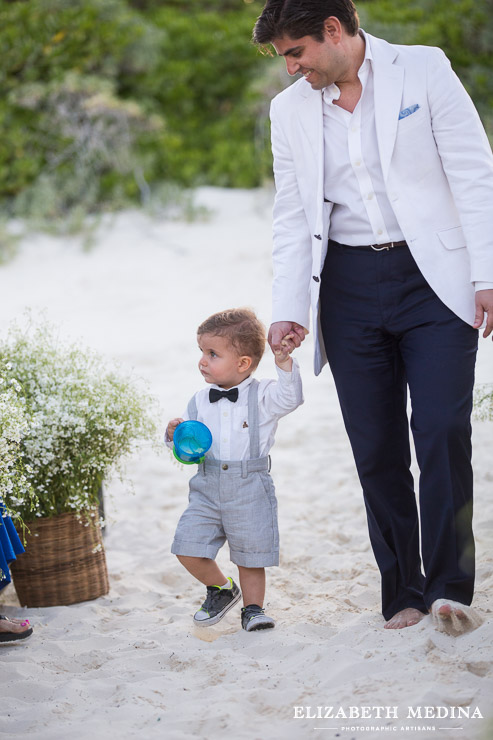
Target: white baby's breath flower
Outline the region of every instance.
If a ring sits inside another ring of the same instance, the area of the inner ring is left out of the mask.
[[[12,425],[8,444],[18,444],[16,460],[21,461],[24,470],[16,479],[15,504],[21,508],[24,518],[29,519],[28,507],[36,507],[36,517],[69,510],[80,511],[94,505],[100,485],[127,454],[134,450],[139,439],[151,439],[154,432],[154,423],[148,411],[154,402],[127,378],[120,375],[93,352],[60,341],[49,327],[42,325],[26,335],[18,329],[12,330],[7,341],[0,343],[0,405],[6,382],[8,392],[14,397],[25,424],[16,431]],[[12,465],[5,475],[12,489]],[[2,444],[8,443],[0,437],[0,461],[4,460]],[[0,475],[7,470],[7,462],[0,462]],[[37,503],[32,500],[32,490],[38,495]]]

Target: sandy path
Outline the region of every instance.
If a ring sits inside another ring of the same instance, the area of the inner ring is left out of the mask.
[[[282,566],[269,572],[268,605],[279,626],[272,632],[247,634],[240,629],[238,609],[210,631],[194,632],[189,618],[204,594],[168,553],[174,527],[185,503],[189,471],[173,462],[166,451],[159,457],[149,450],[128,465],[135,495],[114,481],[107,505],[110,521],[106,542],[111,589],[107,597],[71,607],[29,610],[37,631],[28,644],[0,649],[1,737],[47,740],[125,738],[236,738],[248,740],[298,740],[306,738],[407,738],[419,732],[421,738],[492,738],[486,719],[424,718],[425,706],[457,706],[489,716],[493,689],[493,624],[491,620],[493,573],[493,509],[491,459],[492,424],[474,423],[478,576],[476,604],[488,621],[474,633],[455,639],[436,632],[428,617],[411,630],[385,632],[379,610],[379,579],[369,545],[360,491],[329,371],[313,378],[310,339],[298,354],[303,373],[306,403],[281,424],[272,457],[280,510]],[[18,259],[0,270],[0,331],[29,306],[61,326],[61,332],[123,362],[148,380],[163,409],[163,423],[180,412],[201,381],[196,366],[195,327],[211,312],[234,305],[251,305],[268,324],[270,307],[270,249],[271,193],[204,189],[199,198],[213,210],[207,223],[156,223],[139,213],[125,213],[101,230],[98,247],[86,255],[76,242],[39,236],[27,240]],[[367,719],[294,719],[294,706],[343,708],[384,707]],[[493,344],[481,342],[477,381],[489,381],[493,364]],[[1,596],[3,614],[20,614],[12,587]],[[257,374],[270,377],[273,365],[267,353]],[[235,576],[225,551],[220,553],[220,564]],[[422,711],[422,719],[408,719],[408,707]]]

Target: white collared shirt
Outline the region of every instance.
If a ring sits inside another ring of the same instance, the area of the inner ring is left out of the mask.
[[[209,390],[213,388],[222,389],[212,383],[195,394],[197,409],[197,420],[205,424],[211,432],[213,441],[207,456],[222,460],[242,460],[250,458],[248,418],[248,393],[253,377],[251,376],[237,386],[239,392],[238,400],[234,403],[225,397],[214,403],[209,402]],[[302,383],[298,362],[293,359],[292,372],[287,372],[276,366],[278,380],[270,379],[259,379],[258,393],[260,458],[267,456],[274,443],[276,431],[279,419],[291,412],[303,403]],[[182,418],[188,420],[187,411]],[[172,442],[167,445],[172,448]]]
[[[324,197],[335,204],[331,216],[329,235],[334,241],[353,246],[377,244],[403,240],[404,238],[387,195],[380,160],[375,121],[372,58],[370,43],[367,36],[361,32],[365,40],[365,57],[358,73],[362,86],[361,97],[352,113],[332,103],[340,97],[340,89],[334,84],[323,89],[324,140],[325,166]]]

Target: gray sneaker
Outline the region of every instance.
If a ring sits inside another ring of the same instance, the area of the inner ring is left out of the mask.
[[[270,617],[264,613],[264,609],[254,603],[241,609],[241,620],[243,629],[247,631],[251,631],[271,628],[275,628],[275,621]]]
[[[240,590],[231,578],[227,578],[232,587],[208,586],[206,599],[199,610],[194,615],[194,623],[203,626],[207,626],[215,624],[220,621],[231,608],[240,601],[241,595]]]

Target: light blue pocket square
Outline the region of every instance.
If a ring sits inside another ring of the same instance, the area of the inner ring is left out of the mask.
[[[420,107],[418,103],[408,107],[402,110],[399,114],[399,119],[397,120],[400,120],[409,116],[416,112]]]

